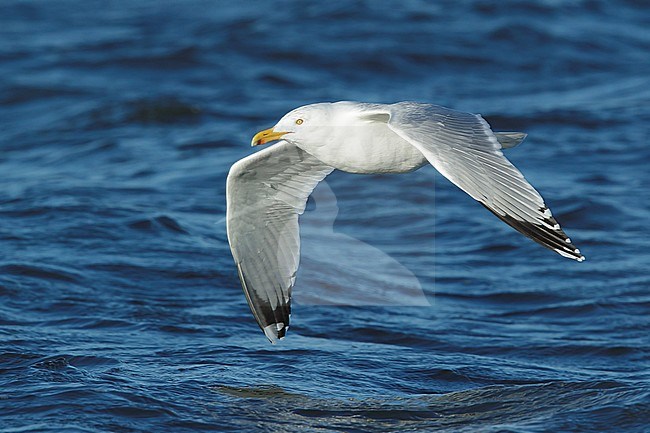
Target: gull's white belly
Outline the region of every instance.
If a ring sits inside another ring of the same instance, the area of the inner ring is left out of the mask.
[[[412,171],[426,164],[427,160],[416,148],[393,132],[385,123],[366,123],[361,126],[337,126],[335,135],[330,135],[327,142],[315,149],[311,148],[307,150],[323,162],[340,170],[352,173],[403,173]]]

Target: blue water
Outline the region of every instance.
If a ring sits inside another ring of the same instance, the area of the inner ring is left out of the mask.
[[[650,420],[650,169],[650,10],[644,2],[624,1],[346,1],[310,2],[130,1],[3,1],[0,22],[0,432],[184,432],[203,431],[274,432],[461,431],[474,432],[647,431]],[[427,306],[364,302],[340,305],[309,290],[323,289],[359,300],[370,275],[349,275],[327,266],[300,269],[290,331],[281,345],[270,346],[253,320],[240,287],[225,235],[225,175],[233,162],[253,152],[249,138],[298,105],[346,99],[373,102],[418,100],[482,114],[496,130],[521,130],[530,134],[525,143],[507,154],[545,198],[558,220],[587,258],[583,263],[565,259],[517,234],[428,167],[404,176],[360,176],[336,172],[328,178],[322,197],[309,205],[304,220],[329,217],[329,234],[308,245],[327,259],[344,238],[398,264],[424,294]]]

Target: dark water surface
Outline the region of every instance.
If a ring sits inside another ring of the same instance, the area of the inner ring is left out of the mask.
[[[650,10],[645,2],[571,1],[480,1],[178,2],[136,1],[88,2],[3,1],[0,23],[0,432],[383,431],[644,432],[650,423],[650,228]],[[587,260],[582,264],[555,255],[514,232],[428,167],[404,176],[360,176],[334,172],[303,216],[328,233],[315,234],[298,281],[291,330],[280,346],[269,345],[253,320],[239,285],[225,236],[225,175],[233,162],[251,153],[250,137],[297,105],[342,99],[382,102],[419,100],[483,114],[496,130],[526,130],[530,138],[507,154],[538,189]],[[407,300],[364,302],[364,289],[393,283],[373,271],[381,257],[399,265],[400,283],[416,285],[428,306],[407,306]],[[354,256],[368,273],[323,265],[329,257],[352,248],[358,246],[369,255]],[[335,307],[337,290],[351,299]]]

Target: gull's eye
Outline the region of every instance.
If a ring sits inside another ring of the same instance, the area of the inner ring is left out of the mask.
[[[294,122],[298,125],[300,125],[304,122],[303,119],[298,119]]]

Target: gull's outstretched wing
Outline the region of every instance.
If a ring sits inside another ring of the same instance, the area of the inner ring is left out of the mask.
[[[243,289],[254,316],[269,340],[273,343],[284,336],[289,323],[291,291],[294,284],[299,263],[300,247],[298,216],[304,212],[307,199],[316,185],[334,169],[288,142],[282,141],[237,162],[229,170],[226,189],[227,203],[227,233],[232,253],[235,260]]]
[[[388,110],[387,123],[393,131],[416,147],[438,171],[502,220],[526,236],[566,257],[581,261],[585,258],[562,230],[539,194],[525,179],[521,173],[505,158],[501,150],[502,146],[488,124],[481,116],[457,111],[434,105],[407,102],[386,106]]]

